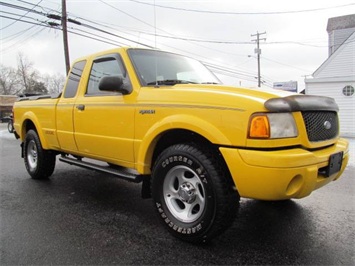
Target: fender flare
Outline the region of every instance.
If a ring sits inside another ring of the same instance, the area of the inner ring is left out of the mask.
[[[35,114],[31,111],[25,112],[22,118],[21,129],[21,140],[24,141],[26,134],[27,130],[26,127],[26,123],[28,120],[30,121],[34,124],[35,128],[40,140],[43,149],[49,149],[49,147],[45,137],[42,130],[39,130],[42,128],[38,119]]]
[[[138,149],[137,153],[136,164],[138,172],[146,174],[150,174],[151,170],[151,162],[156,144],[160,138],[165,132],[176,129],[180,129],[187,130],[193,132],[202,136],[211,142],[211,143],[225,145],[231,145],[231,141],[225,136],[219,128],[212,124],[207,121],[195,116],[184,114],[176,114],[178,115],[168,116],[161,120],[156,123],[149,129],[140,143],[135,145],[135,149]]]

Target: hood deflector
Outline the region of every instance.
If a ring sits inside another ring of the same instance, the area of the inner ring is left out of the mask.
[[[307,111],[340,111],[338,106],[333,98],[323,96],[303,95],[294,95],[281,98],[274,98],[267,100],[264,104],[265,108],[272,112],[284,112]]]

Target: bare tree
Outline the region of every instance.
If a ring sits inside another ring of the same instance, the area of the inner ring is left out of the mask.
[[[45,87],[43,82],[39,81],[39,76],[38,71],[36,71],[33,67],[33,63],[28,60],[22,53],[19,53],[18,58],[18,65],[17,74],[23,89],[22,93],[38,93],[43,94],[48,93],[47,88]]]
[[[43,77],[43,80],[46,85],[47,88],[49,93],[60,93],[63,89],[65,82],[65,76],[59,73],[51,75],[48,74]]]
[[[21,89],[16,71],[17,70],[11,67],[6,67],[2,65],[0,65],[0,94],[7,95],[16,95]]]
[[[33,63],[28,60],[21,52],[18,56],[18,65],[17,69],[0,65],[0,94],[7,95],[15,95],[23,93],[35,93],[42,94],[53,93],[57,93],[61,92],[64,86],[65,82],[65,76],[59,73],[52,75],[48,74],[40,75],[38,71],[33,67]]]
[[[21,82],[22,87],[24,92],[29,91],[30,91],[30,79],[33,79],[36,74],[35,75],[35,71],[33,71],[33,64],[21,53],[19,53],[18,56],[18,66],[17,73]]]

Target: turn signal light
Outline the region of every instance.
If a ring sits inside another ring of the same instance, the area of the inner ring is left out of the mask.
[[[270,125],[268,119],[269,118],[265,115],[262,115],[258,114],[251,117],[249,129],[249,134],[248,134],[250,138],[270,138]]]

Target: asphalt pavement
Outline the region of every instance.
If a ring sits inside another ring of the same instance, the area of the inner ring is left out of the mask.
[[[131,183],[118,179],[58,162],[53,176],[47,181],[32,180],[26,172],[20,153],[20,142],[7,132],[4,124],[0,124],[0,265],[172,265],[261,265],[355,265],[355,195],[354,164],[348,167],[340,180],[314,192],[308,198],[279,202],[266,202],[246,199],[242,199],[238,217],[231,228],[208,245],[192,245],[173,238],[162,226],[156,216],[152,201],[140,198],[140,185]]]

